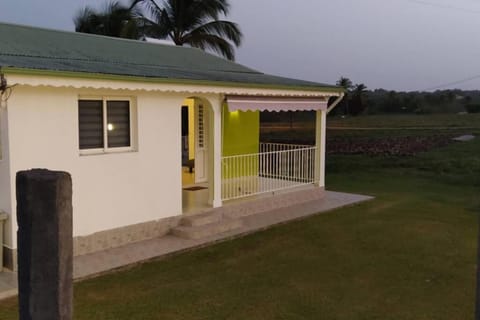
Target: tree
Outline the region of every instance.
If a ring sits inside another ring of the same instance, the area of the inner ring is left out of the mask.
[[[367,86],[365,84],[361,83],[360,84],[356,84],[353,89],[353,94],[358,95],[362,95],[366,92]]]
[[[75,31],[77,32],[97,34],[116,37],[135,39],[139,39],[142,35],[140,31],[140,13],[132,6],[126,6],[116,1],[107,2],[103,9],[97,10],[91,7],[87,6],[79,11],[74,17]]]
[[[360,84],[356,84],[353,89],[351,94],[350,109],[350,113],[353,115],[358,115],[362,113],[366,108],[365,97],[367,87],[362,83]]]
[[[351,80],[348,78],[342,76],[336,83],[336,85],[344,88],[345,92],[344,97],[341,103],[342,106],[343,104],[344,115],[347,115],[349,112],[349,94],[352,88],[353,88],[353,84]]]
[[[336,83],[337,86],[343,87],[346,91],[350,91],[353,87],[353,85],[352,81],[348,78],[342,76]]]
[[[467,105],[471,103],[472,101],[472,97],[468,95],[467,95],[463,97],[462,102],[465,105]]]
[[[162,39],[169,38],[178,46],[187,45],[205,50],[211,50],[231,60],[235,59],[234,46],[238,47],[241,44],[242,34],[237,24],[226,20],[220,20],[220,16],[228,16],[230,6],[227,0],[163,0],[160,6],[155,0],[134,0],[131,7],[142,7],[149,14],[143,14],[142,18],[143,30],[145,36]]]

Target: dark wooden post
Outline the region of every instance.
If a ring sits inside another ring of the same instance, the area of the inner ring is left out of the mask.
[[[18,262],[19,308],[20,320],[72,320],[72,309],[73,289],[72,285],[73,271],[72,209],[72,186],[70,174],[63,172],[56,172],[42,169],[17,172],[16,181],[17,213],[18,231]]]

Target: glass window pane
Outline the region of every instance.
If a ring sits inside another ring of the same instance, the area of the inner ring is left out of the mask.
[[[107,101],[107,126],[108,146],[109,148],[122,147],[128,147],[131,145],[130,140],[130,114],[129,101]]]
[[[104,148],[103,112],[103,102],[100,100],[79,100],[78,112],[79,114],[79,145],[80,149],[85,149]]]

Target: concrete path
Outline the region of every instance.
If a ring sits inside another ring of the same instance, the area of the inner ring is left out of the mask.
[[[342,207],[356,204],[365,201],[373,199],[372,197],[360,195],[326,191],[323,199],[302,204],[243,217],[243,227],[218,235],[206,238],[195,240],[184,239],[171,235],[135,243],[91,254],[75,257],[74,264],[74,276],[76,280],[92,277],[118,269],[183,251],[209,245],[213,243],[230,239],[265,229],[271,226],[325,212]],[[7,272],[7,277],[0,273],[0,299],[16,295],[16,282],[12,280],[16,274]]]
[[[17,274],[13,272],[7,271],[3,271],[5,272],[0,272],[0,300],[17,295]]]

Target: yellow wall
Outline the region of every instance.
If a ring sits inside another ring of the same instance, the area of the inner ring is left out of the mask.
[[[188,118],[189,116],[188,122],[189,126],[188,130],[189,134],[188,136],[189,148],[189,159],[194,159],[195,157],[195,114],[194,116],[195,110],[195,100],[193,99],[185,99],[184,106],[188,106]]]
[[[260,116],[259,111],[255,111],[241,112],[237,111],[233,112],[229,112],[228,107],[224,105],[223,110],[223,156],[254,154],[259,152],[259,138]],[[223,168],[223,177],[228,178],[253,175],[257,174],[258,164],[253,164],[250,168],[242,171],[233,171]]]
[[[227,107],[225,104],[223,112],[223,156],[228,156],[244,154],[259,153],[259,130],[260,118],[259,111],[255,111],[241,112],[237,111],[233,112],[229,112]]]

